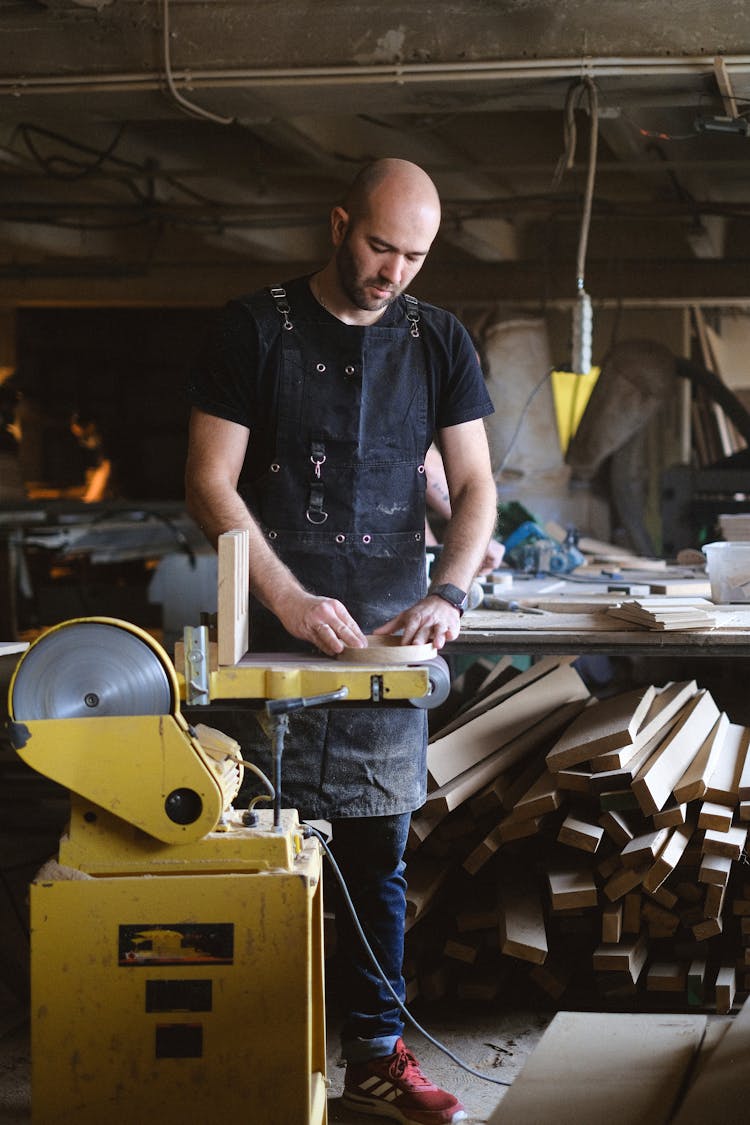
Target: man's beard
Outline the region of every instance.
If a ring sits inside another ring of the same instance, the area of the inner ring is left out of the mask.
[[[340,283],[346,295],[353,304],[361,310],[371,312],[385,309],[398,297],[400,290],[393,287],[377,278],[371,278],[362,283],[358,274],[356,261],[350,249],[348,236],[347,235],[338,250],[336,259]],[[374,299],[367,296],[367,288],[370,284],[383,289],[389,288],[388,297]]]

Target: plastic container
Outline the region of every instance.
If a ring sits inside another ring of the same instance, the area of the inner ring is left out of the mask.
[[[711,599],[716,604],[743,603],[750,602],[750,542],[726,542],[722,541],[704,545],[702,549],[707,561],[707,571],[711,586]]]

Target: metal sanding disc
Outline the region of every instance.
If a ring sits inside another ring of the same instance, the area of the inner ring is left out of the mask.
[[[140,637],[117,625],[85,621],[66,624],[43,635],[26,653],[18,666],[12,690],[12,713],[16,721],[64,718],[164,714],[172,710],[172,693],[168,675],[156,652]]]

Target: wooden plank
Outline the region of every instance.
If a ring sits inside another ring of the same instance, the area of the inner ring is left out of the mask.
[[[642,896],[639,891],[631,891],[624,896],[623,903],[623,933],[630,934],[638,934],[640,930],[640,920],[641,914]]]
[[[680,718],[653,756],[641,769],[634,779],[632,789],[644,814],[652,815],[662,809],[673,789],[697,754],[703,742],[719,716],[719,711],[711,695],[703,690],[690,700],[681,713]]]
[[[591,872],[577,867],[575,868],[555,868],[548,871],[547,878],[552,909],[556,911],[594,907],[598,905],[598,892],[596,882]]]
[[[675,828],[643,880],[644,889],[648,892],[652,893],[658,890],[667,878],[673,873],[684,853],[692,836],[692,828]]]
[[[587,706],[547,754],[547,767],[552,771],[580,764],[608,751],[632,745],[637,731],[654,698],[655,688],[650,686],[630,691]]]
[[[679,896],[661,884],[655,889],[651,890],[644,887],[648,896],[667,909],[672,910],[679,903]]]
[[[750,747],[745,756],[738,785],[738,797],[741,802],[745,802],[750,801]]]
[[[669,829],[659,829],[635,837],[621,851],[621,861],[624,867],[632,868],[641,866],[645,863],[650,863],[654,860],[666,843],[669,837]]]
[[[488,1125],[613,1125],[665,1125],[703,1037],[707,1021],[704,1015],[663,1015],[623,1013],[570,1012],[557,1012],[520,1073],[488,1119]]]
[[[458,729],[466,723],[498,705],[505,699],[528,686],[563,665],[569,665],[575,658],[567,656],[549,656],[536,661],[527,669],[512,676],[475,703],[471,703],[431,736],[431,741],[436,741]],[[510,658],[504,657],[496,667],[495,674],[490,674],[492,678],[508,668],[507,662]]]
[[[722,915],[726,891],[726,887],[722,885],[709,884],[706,889],[703,911],[706,918],[720,918]]]
[[[503,885],[500,890],[500,921],[499,926],[501,950],[506,955],[537,964],[543,964],[548,954],[548,947],[542,902],[535,886],[530,882],[523,885],[518,883]]]
[[[687,817],[687,803],[677,804],[674,800],[669,799],[663,809],[653,815],[652,820],[654,828],[667,827],[675,827],[685,825]]]
[[[736,804],[739,799],[739,785],[747,753],[750,728],[730,722],[717,764],[711,776],[705,795],[707,800],[732,805]]]
[[[705,855],[701,864],[698,875],[699,882],[723,887],[727,886],[731,872],[732,858],[715,855]]]
[[[599,820],[599,823],[612,841],[621,848],[634,838],[634,832],[623,815],[615,811],[607,811],[602,814]]]
[[[542,816],[559,808],[562,800],[562,794],[558,789],[554,776],[546,769],[525,794],[521,796],[514,806],[513,813],[517,820]]]
[[[684,992],[686,985],[686,967],[678,962],[654,962],[647,971],[646,986],[647,991],[657,991]]]
[[[723,923],[721,917],[706,919],[692,926],[692,931],[694,938],[698,941],[710,940],[711,938],[719,936],[723,930]]]
[[[648,953],[646,942],[642,934],[632,940],[623,940],[612,945],[600,944],[594,951],[592,959],[593,968],[595,972],[623,972],[628,974],[635,984],[646,961]]]
[[[673,1125],[704,1125],[708,1122],[727,1123],[744,1121],[747,1110],[747,1088],[746,1061],[750,1054],[750,1001],[746,1000],[717,1045],[707,1065],[701,1069],[694,1082],[688,1089],[683,1101],[674,1118]]]
[[[560,843],[576,848],[589,853],[596,853],[605,832],[602,826],[589,823],[571,815],[567,815],[561,826],[557,838]]]
[[[588,698],[588,690],[578,674],[571,666],[565,664],[506,698],[495,706],[459,728],[430,742],[427,753],[429,787],[434,790],[444,785],[513,741],[533,726],[558,709],[573,701],[583,701]]]
[[[554,710],[539,722],[529,727],[514,739],[457,776],[449,782],[428,794],[426,812],[433,806],[450,811],[474,795],[499,774],[531,755],[538,746],[543,746],[546,740],[551,738],[577,714],[583,704],[580,700]],[[513,793],[513,786],[506,792]]]
[[[611,903],[604,906],[602,913],[602,917],[601,940],[603,944],[613,944],[618,942],[622,939],[623,925],[623,903]]]
[[[621,788],[630,790],[633,779],[649,761],[668,736],[677,726],[680,720],[679,715],[670,717],[667,723],[640,747],[635,755],[622,769],[591,774],[590,787],[592,793],[597,794]],[[633,796],[633,807],[638,807],[637,802]]]
[[[407,929],[426,912],[448,875],[451,867],[440,860],[419,856],[412,856],[409,861],[409,877],[406,895],[406,917]]]
[[[604,892],[611,901],[615,901],[632,891],[641,884],[648,870],[648,864],[638,868],[624,868],[614,874],[604,885]]]
[[[220,535],[218,541],[218,598],[217,617],[218,659],[221,666],[235,665],[248,652],[249,642],[249,534],[247,530],[235,529]]]
[[[711,829],[706,830],[703,843],[703,852],[707,855],[725,856],[735,860],[739,860],[745,845],[748,829],[740,826],[736,826],[725,832],[721,832]]]
[[[680,917],[675,913],[662,907],[650,899],[643,900],[641,913],[642,921],[646,924],[649,937],[655,939],[673,937],[680,923]]]
[[[591,768],[593,772],[606,772],[627,765],[642,746],[651,739],[674,718],[688,701],[698,690],[696,680],[668,683],[662,689],[657,689],[649,708],[637,730],[631,746],[602,754],[591,760]]]
[[[696,756],[674,788],[673,792],[676,802],[686,802],[701,798],[705,795],[711,777],[719,760],[729,724],[728,716],[722,712],[698,752]]]
[[[591,791],[591,773],[582,767],[576,768],[571,767],[561,770],[556,773],[557,782],[560,789],[570,792],[588,795]]]
[[[703,801],[699,809],[698,822],[698,828],[712,829],[722,832],[727,832],[732,825],[733,815],[733,808],[710,801]]]

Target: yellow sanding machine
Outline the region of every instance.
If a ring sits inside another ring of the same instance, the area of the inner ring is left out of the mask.
[[[324,704],[435,706],[446,697],[451,682],[441,658],[404,663],[362,657],[362,662],[287,656],[246,656],[233,666],[217,667],[205,627],[186,629],[178,666],[146,631],[120,620],[93,617],[65,622],[40,635],[19,660],[10,688],[10,732],[16,751],[29,766],[70,790],[72,814],[55,862],[46,866],[31,886],[32,970],[32,1120],[37,1125],[115,1125],[157,1121],[165,1125],[222,1119],[278,1125],[323,1125],[326,1121],[326,1065],[320,846],[299,823],[297,812],[279,805],[285,719],[297,707]],[[233,808],[247,766],[238,743],[207,725],[190,726],[181,711],[180,702],[197,707],[222,700],[265,710],[274,751],[273,807],[251,812]]]

